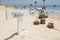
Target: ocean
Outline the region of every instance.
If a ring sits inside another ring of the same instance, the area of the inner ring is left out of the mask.
[[[30,6],[8,6],[9,8],[13,8],[22,9],[22,8],[29,9],[30,7]],[[52,5],[48,5],[46,8],[46,10],[54,10],[54,7]],[[55,10],[60,11],[60,5],[59,5],[55,7]],[[38,8],[42,8],[42,6],[38,5],[36,7]],[[32,6],[31,8],[33,8],[36,6]]]

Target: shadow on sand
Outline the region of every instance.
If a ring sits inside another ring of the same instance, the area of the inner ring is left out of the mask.
[[[9,37],[3,40],[8,40],[15,36],[16,35],[18,35],[18,32],[13,33],[10,37]]]
[[[53,29],[60,32],[60,30],[55,28]]]

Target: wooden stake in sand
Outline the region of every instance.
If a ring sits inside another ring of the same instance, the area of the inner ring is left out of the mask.
[[[17,31],[19,36],[20,34],[21,33],[23,29],[22,24],[23,15],[21,13],[19,17],[17,14]]]

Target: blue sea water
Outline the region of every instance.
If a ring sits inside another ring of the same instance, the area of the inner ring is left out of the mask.
[[[56,17],[59,17],[60,18],[60,6],[56,6],[54,10],[54,8],[54,7],[49,5],[49,6],[46,7],[46,11],[52,11],[53,10],[59,11],[58,13],[54,13],[55,18]],[[9,6],[9,8],[15,8],[20,9],[24,8],[23,6]],[[25,9],[34,8],[36,6],[29,7],[31,6],[25,6],[25,8]],[[37,5],[36,7],[38,8],[42,8],[42,6]],[[52,16],[54,15],[50,13]]]
[[[48,5],[46,8],[46,10],[53,10],[55,8],[51,5]],[[22,6],[9,6],[10,8],[14,8],[21,9],[24,7]],[[55,10],[60,11],[60,6],[56,6],[55,9]],[[31,7],[29,6],[25,6],[26,9],[29,9]],[[38,8],[42,8],[42,6],[38,5],[36,7]],[[33,9],[34,7],[36,6],[32,6]]]

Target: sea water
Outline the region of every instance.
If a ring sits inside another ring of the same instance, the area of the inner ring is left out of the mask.
[[[7,6],[10,8],[16,8],[20,9],[24,8],[24,6]],[[46,10],[53,10],[54,8],[53,6],[52,5],[48,5],[47,7],[46,5]],[[57,7],[56,5],[55,10],[60,11],[60,6],[58,5]],[[25,5],[25,9],[34,8],[35,6],[29,7],[31,6],[26,6]],[[38,5],[36,7],[38,8],[42,8],[42,6]]]

